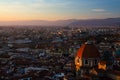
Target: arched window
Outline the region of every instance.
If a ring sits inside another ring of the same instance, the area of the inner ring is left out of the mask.
[[[85,64],[88,64],[88,60],[86,58],[85,60]]]
[[[99,63],[98,62],[96,58],[95,61],[95,65]]]

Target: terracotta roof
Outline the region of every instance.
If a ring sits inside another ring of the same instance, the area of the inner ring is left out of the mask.
[[[106,65],[106,61],[102,60],[101,62],[100,60],[100,64],[104,65],[105,63]]]
[[[108,73],[109,74],[113,74],[117,76],[120,76],[120,71],[113,70],[109,70]]]
[[[99,57],[99,53],[95,45],[91,43],[92,44],[88,44],[86,43],[82,45],[79,49],[76,56],[80,57],[81,58],[98,58]]]
[[[120,61],[120,58],[115,58],[115,60]]]

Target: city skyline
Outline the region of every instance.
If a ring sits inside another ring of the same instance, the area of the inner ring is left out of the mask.
[[[0,21],[9,21],[26,20],[58,20],[75,19],[89,19],[96,18],[94,19],[107,18],[111,18],[120,17],[120,13],[119,9],[120,5],[119,6],[120,0],[91,0],[93,1],[87,0],[0,0]]]

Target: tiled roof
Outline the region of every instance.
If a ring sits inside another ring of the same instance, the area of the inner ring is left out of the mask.
[[[80,57],[81,58],[98,58],[99,57],[99,53],[96,47],[94,46],[96,45],[90,44],[83,44],[79,49],[76,56]]]
[[[120,76],[120,71],[113,70],[109,70],[108,73],[109,74],[113,74],[117,76]]]

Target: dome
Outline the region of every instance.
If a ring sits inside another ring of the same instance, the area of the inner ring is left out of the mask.
[[[99,53],[98,50],[94,44],[89,42],[87,42],[81,46],[78,51],[76,55],[76,57],[83,58],[98,58],[99,57]]]

